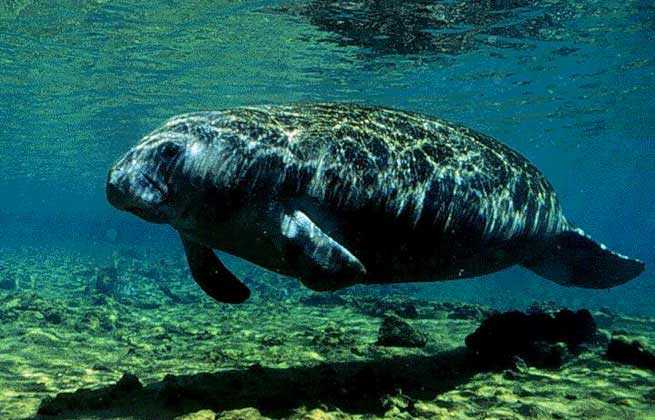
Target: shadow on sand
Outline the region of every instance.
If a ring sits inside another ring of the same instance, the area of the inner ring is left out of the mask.
[[[382,414],[385,410],[383,401],[387,395],[400,393],[413,399],[430,399],[463,383],[480,370],[469,353],[464,347],[430,356],[401,357],[363,362],[329,363],[309,367],[267,368],[256,365],[247,369],[179,376],[169,375],[161,381],[143,387],[135,376],[127,374],[116,384],[94,390],[82,389],[72,393],[63,393],[43,401],[37,417],[52,415],[68,418],[93,417],[129,417],[169,418],[203,409],[218,411],[255,407],[264,415],[275,417],[288,416],[295,409],[303,406],[314,407],[322,404],[352,413]]]

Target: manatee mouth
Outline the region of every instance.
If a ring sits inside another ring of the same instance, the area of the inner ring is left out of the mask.
[[[165,189],[153,178],[147,174],[142,172],[139,175],[144,179],[147,181],[149,187],[150,187],[154,189],[159,192],[162,196],[166,195]]]
[[[143,172],[129,175],[115,171],[110,171],[107,182],[106,191],[107,199],[110,204],[117,209],[129,212],[149,222],[158,223],[165,223],[170,220],[174,216],[172,207],[169,200],[170,196],[166,187],[162,185],[149,175]]]
[[[138,207],[129,207],[123,208],[123,210],[133,214],[140,218],[149,222],[156,223],[165,223],[170,220],[170,218],[167,206],[159,206],[159,208],[153,208],[145,209]]]

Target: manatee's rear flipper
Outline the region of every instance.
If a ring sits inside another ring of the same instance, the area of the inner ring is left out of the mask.
[[[543,277],[562,285],[598,289],[613,287],[624,283],[638,276],[645,268],[644,263],[611,251],[601,244],[594,241],[581,230],[576,229],[560,233],[548,242],[540,255],[521,264],[525,267]]]
[[[239,280],[223,265],[210,248],[183,237],[181,237],[189,266],[193,277],[200,287],[210,296],[217,301],[225,303],[241,303],[248,299],[250,295],[250,290]]]
[[[289,214],[284,214],[281,223],[281,232],[285,242],[283,245],[285,257],[290,264],[296,266],[297,270],[301,275],[299,279],[308,287],[318,291],[335,290],[355,284],[357,280],[366,274],[366,270],[363,264],[346,248],[320,229],[307,215],[297,210]]]

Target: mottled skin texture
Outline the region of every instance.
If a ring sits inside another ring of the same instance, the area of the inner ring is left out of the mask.
[[[142,140],[115,168],[139,167],[137,173],[151,172],[146,185],[155,178],[164,198],[155,206],[139,203],[116,205],[151,221],[169,223],[190,241],[237,255],[261,266],[297,278],[315,290],[333,290],[356,283],[381,283],[437,280],[469,277],[491,272],[519,263],[527,265],[551,247],[550,239],[572,229],[564,217],[554,191],[540,172],[520,155],[492,138],[463,127],[420,114],[349,104],[300,104],[296,105],[245,107],[213,112],[193,113],[174,117]],[[361,270],[350,264],[346,270],[331,268],[333,261],[318,269],[297,249],[306,246],[289,240],[289,232],[279,228],[297,211],[318,228],[346,250],[335,255],[349,259],[348,251],[366,268]],[[173,162],[162,158],[162,148],[172,143],[183,150]],[[609,287],[600,283],[588,287]],[[136,172],[120,168],[121,173]],[[150,162],[146,170],[141,163]]]

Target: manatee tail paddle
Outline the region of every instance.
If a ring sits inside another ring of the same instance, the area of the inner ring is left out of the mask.
[[[565,286],[600,289],[609,288],[623,284],[636,277],[644,271],[645,265],[642,261],[632,259],[610,250],[605,246],[594,241],[581,230],[575,229],[560,233],[550,240],[537,257],[531,259],[521,264],[526,268],[545,278]]]

